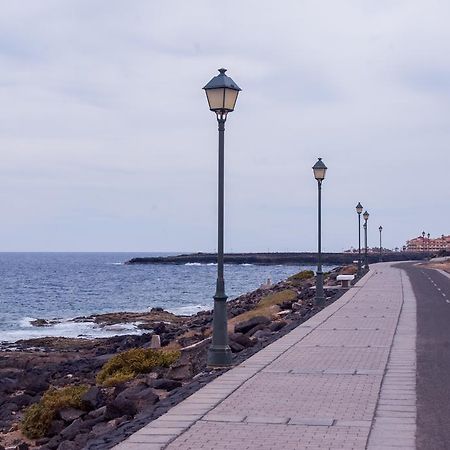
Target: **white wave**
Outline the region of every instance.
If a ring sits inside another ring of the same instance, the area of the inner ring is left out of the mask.
[[[217,263],[207,263],[209,264],[205,264],[208,266],[217,266]]]
[[[138,323],[129,323],[101,326],[92,322],[74,322],[67,320],[61,322],[50,326],[40,327],[35,327],[31,326],[30,322],[34,318],[25,318],[20,321],[20,327],[13,330],[8,330],[2,331],[1,337],[1,341],[8,342],[14,342],[23,339],[28,339],[46,337],[64,337],[73,338],[77,337],[86,338],[92,338],[109,337],[127,334],[139,335],[146,331],[137,328]]]
[[[125,264],[122,262],[114,262],[112,263],[108,263],[106,264],[112,265],[121,266]]]
[[[183,315],[191,315],[203,310],[208,310],[212,309],[212,304],[205,305],[203,304],[198,304],[194,305],[190,305],[171,308],[168,309],[168,311],[174,314]]]
[[[200,266],[203,264],[199,263],[193,262],[195,263],[185,263],[185,266]]]
[[[23,317],[19,322],[19,326],[22,328],[32,327],[32,326],[31,322],[35,320],[36,320],[36,318],[30,317]]]
[[[253,266],[253,264],[249,263],[243,263],[239,265],[243,266]]]

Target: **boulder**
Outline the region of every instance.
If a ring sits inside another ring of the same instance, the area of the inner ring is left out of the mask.
[[[94,410],[98,408],[101,404],[102,398],[101,392],[99,388],[95,386],[92,386],[81,398],[81,400],[83,404],[86,408],[90,410]]]
[[[72,440],[78,434],[79,434],[83,427],[83,422],[81,418],[79,418],[74,421],[68,426],[62,430],[60,434],[63,439],[68,440]]]
[[[262,324],[259,324],[246,333],[247,336],[250,337],[254,336],[255,333],[260,330],[266,330],[267,328],[267,326]]]
[[[59,411],[59,416],[63,421],[67,423],[71,423],[72,422],[80,417],[85,414],[85,412],[81,410],[73,408],[64,408],[60,410]]]
[[[276,332],[280,330],[285,326],[287,325],[287,322],[283,320],[277,320],[279,321],[275,321],[270,324],[269,328],[272,332]]]
[[[271,335],[271,334],[270,330],[266,329],[262,329],[264,330],[260,330],[256,331],[254,335],[253,336],[254,338],[260,340],[258,339],[263,339]]]
[[[102,417],[105,413],[106,409],[106,405],[103,406],[88,413],[87,417],[90,418],[97,419],[95,418]]]
[[[171,391],[183,385],[180,381],[163,378],[160,379],[158,379],[153,382],[153,388],[158,389],[166,390],[167,391]]]
[[[231,333],[229,336],[230,342],[233,341],[239,344],[245,348],[252,347],[256,343],[253,341],[247,336],[241,333]]]
[[[125,416],[129,418],[133,417],[137,413],[137,409],[135,404],[133,401],[121,399],[114,399],[113,401],[107,404],[104,415],[104,419],[109,420],[120,417]]]
[[[237,353],[242,351],[243,349],[244,351],[244,347],[238,343],[234,341],[230,341],[229,344],[230,348],[232,352],[233,353]]]
[[[58,445],[57,450],[76,450],[79,448],[75,442],[66,440],[66,441],[61,442],[59,446]]]
[[[56,435],[59,435],[66,425],[64,421],[62,420],[53,420],[47,433],[48,436],[52,437]]]
[[[270,319],[264,316],[256,316],[235,325],[235,333],[242,333],[244,334],[248,332],[258,325],[266,325],[270,323]]]

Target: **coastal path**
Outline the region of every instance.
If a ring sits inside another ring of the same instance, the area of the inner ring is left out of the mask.
[[[230,449],[234,450],[303,449],[416,449],[416,300],[409,278],[404,270],[387,263],[373,264],[369,273],[339,299],[291,332],[216,379],[115,447],[116,450],[149,450],[162,449],[175,450]]]

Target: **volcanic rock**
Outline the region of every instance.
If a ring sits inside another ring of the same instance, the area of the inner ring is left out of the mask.
[[[154,381],[152,385],[154,389],[160,389],[168,391],[171,391],[181,386],[182,384],[180,381],[163,378]]]
[[[249,319],[243,322],[239,323],[235,325],[235,333],[242,333],[244,334],[250,331],[250,330],[258,325],[266,325],[270,323],[270,319],[264,316],[257,316]]]

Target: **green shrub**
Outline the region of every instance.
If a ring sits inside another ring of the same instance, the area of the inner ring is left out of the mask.
[[[278,305],[287,301],[292,301],[296,299],[296,292],[290,289],[285,290],[281,291],[264,296],[258,303],[257,307],[269,307],[274,305]]]
[[[288,278],[288,281],[295,285],[299,284],[303,281],[314,277],[314,272],[310,270],[305,270],[293,275],[292,276]]]
[[[168,367],[176,361],[180,356],[180,351],[171,351],[135,348],[114,356],[107,362],[104,365],[96,377],[97,384],[105,386],[113,386],[122,382],[130,380],[140,374],[149,373],[154,367]]]
[[[58,410],[63,408],[70,407],[79,409],[83,409],[83,405],[81,399],[90,387],[83,385],[79,386],[69,386],[59,389],[51,388],[45,392],[43,396],[39,402],[34,404],[27,408],[21,423],[21,429],[24,435],[29,438],[34,439],[40,438],[46,435],[52,422],[55,418]]]

